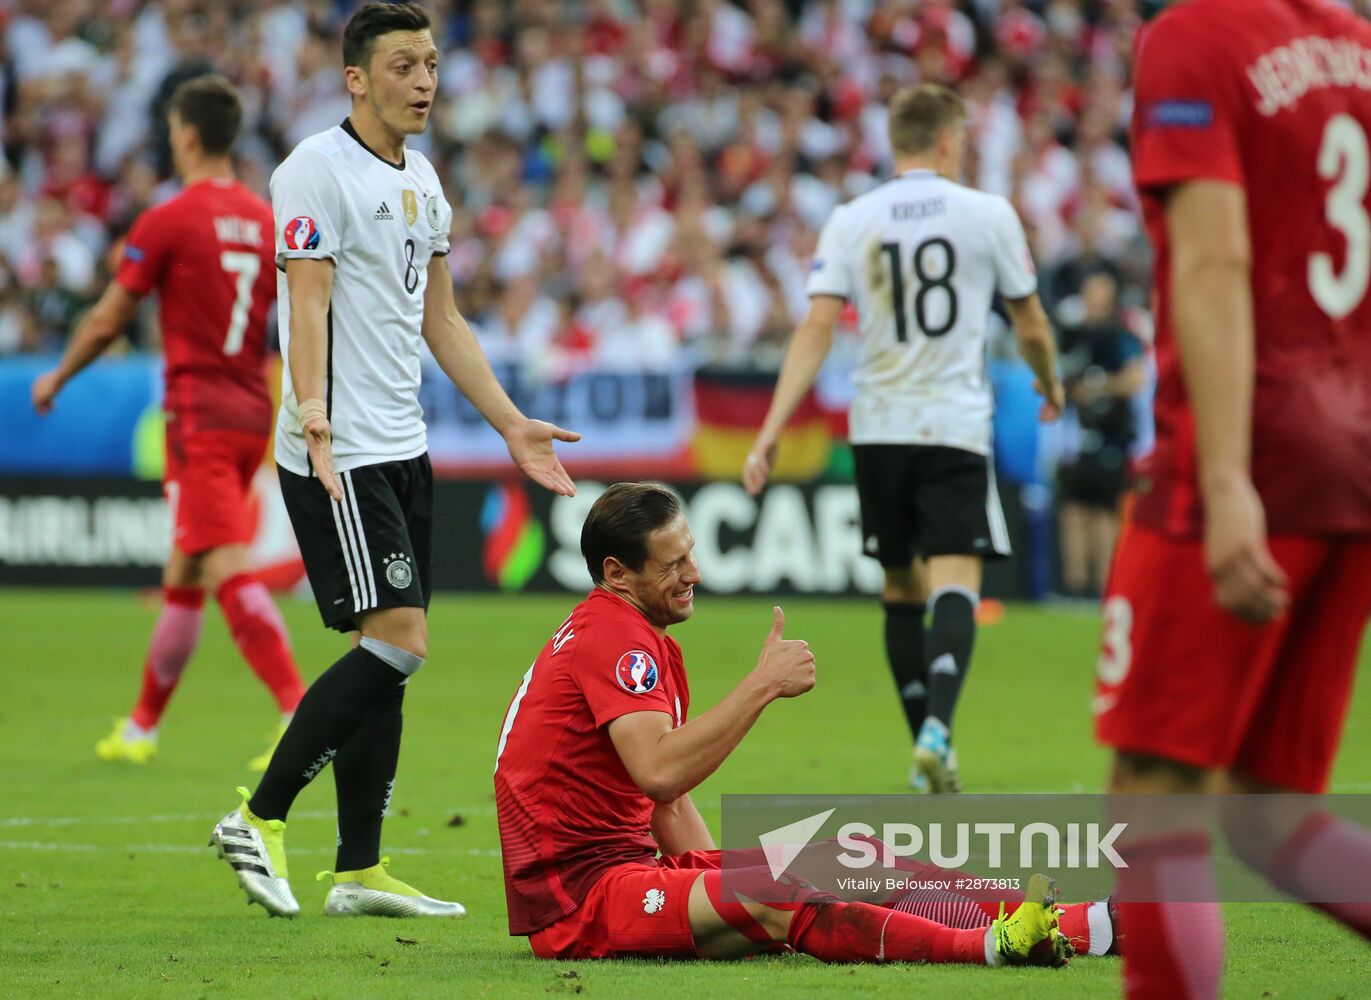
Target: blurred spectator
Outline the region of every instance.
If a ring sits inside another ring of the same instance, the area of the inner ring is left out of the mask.
[[[1129,453],[1138,435],[1133,398],[1142,390],[1146,375],[1142,344],[1121,322],[1116,279],[1108,270],[1099,270],[1083,278],[1079,299],[1080,320],[1059,329],[1060,364],[1069,403],[1062,419],[1065,444],[1058,470],[1060,535],[1063,583],[1072,596],[1097,596],[1105,581],[1117,531],[1119,498],[1128,484]],[[1063,305],[1068,311],[1075,303]]]

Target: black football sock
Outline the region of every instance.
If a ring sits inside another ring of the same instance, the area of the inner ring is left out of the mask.
[[[912,737],[916,738],[923,722],[928,713],[927,666],[924,656],[924,604],[883,602],[885,651]]]
[[[402,684],[407,676],[363,645],[348,652],[318,678],[304,694],[249,804],[251,811],[262,819],[284,819],[298,794],[336,755],[384,700],[386,693]]]
[[[972,591],[958,587],[942,589],[930,596],[931,619],[926,644],[930,695],[929,700],[929,714],[940,721],[951,731],[954,711],[968,670],[976,632],[975,612],[979,599]]]
[[[338,841],[335,871],[356,871],[372,867],[379,862],[382,822],[389,803],[397,769],[403,723],[402,709],[405,686],[395,686],[385,692],[384,701],[338,753],[333,762],[333,767],[338,807]]]

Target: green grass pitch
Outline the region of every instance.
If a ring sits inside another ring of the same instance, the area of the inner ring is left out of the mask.
[[[1081,959],[1060,971],[898,966],[832,967],[798,956],[726,964],[637,962],[541,963],[506,932],[490,775],[501,716],[524,670],[574,602],[570,597],[441,598],[433,608],[429,662],[408,694],[404,750],[384,843],[397,875],[436,895],[463,900],[471,914],[457,923],[325,919],[315,872],[332,866],[332,783],[326,774],[305,791],[289,823],[291,878],[305,913],[295,921],[273,920],[245,904],[226,867],[203,846],[213,822],[235,804],[234,785],[253,783],[243,766],[274,726],[269,696],[238,660],[216,610],[209,611],[203,643],[161,727],[161,755],[147,768],[98,763],[91,746],[131,704],[155,608],[131,594],[0,591],[0,774],[0,994],[7,996],[193,997],[226,995],[291,998],[582,996],[589,998],[888,995],[1067,998],[1118,995],[1117,960]],[[694,796],[717,832],[719,795],[730,792],[903,791],[908,741],[883,660],[876,602],[790,600],[787,635],[809,639],[818,658],[819,687],[804,699],[774,704],[732,758]],[[1010,606],[1002,623],[982,630],[958,725],[965,783],[972,791],[1097,790],[1106,760],[1091,739],[1089,707],[1098,623],[1091,614]],[[1306,998],[1366,995],[1371,953],[1357,938],[1294,906],[1230,906],[1225,996]],[[695,620],[679,628],[697,712],[713,703],[753,664],[771,617],[767,600],[701,598]],[[1335,779],[1337,791],[1371,791],[1371,693],[1363,686],[1355,701]],[[340,639],[321,630],[312,604],[283,603],[302,670],[311,678],[340,653]]]

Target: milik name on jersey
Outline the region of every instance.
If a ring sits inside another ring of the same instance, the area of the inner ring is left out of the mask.
[[[899,202],[891,205],[891,214],[893,221],[901,222],[916,221],[946,213],[946,201],[944,197],[938,197],[916,202]]]
[[[217,237],[220,242],[260,247],[262,243],[262,229],[259,221],[233,217],[215,217],[213,221]]]
[[[1266,117],[1294,104],[1312,89],[1354,86],[1371,92],[1371,51],[1351,40],[1316,37],[1311,36],[1293,41],[1262,54],[1248,68],[1247,73],[1260,98],[1257,110]]]

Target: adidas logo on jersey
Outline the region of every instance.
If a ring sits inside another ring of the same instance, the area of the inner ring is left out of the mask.
[[[383,201],[373,217],[375,221],[388,221],[394,218],[387,204]]]

